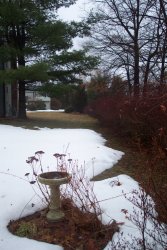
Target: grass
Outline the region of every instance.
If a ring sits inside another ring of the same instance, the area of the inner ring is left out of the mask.
[[[98,120],[94,118],[84,114],[75,113],[53,112],[27,112],[27,120],[15,119],[0,119],[0,124],[11,125],[28,129],[36,129],[44,127],[52,128],[77,128],[92,129],[101,134],[107,140],[106,145],[114,149],[122,151],[125,153],[121,160],[111,168],[107,169],[97,176],[94,177],[93,180],[100,180],[116,176],[120,174],[125,174],[130,176],[142,184],[146,177],[144,169],[148,168],[148,160],[149,154],[143,150],[141,152],[135,143],[131,141],[112,133],[111,129],[100,126]],[[157,182],[162,182],[162,175],[160,171],[160,175],[156,174]],[[167,168],[165,168],[163,172],[163,176],[167,177]],[[167,186],[167,182],[163,180],[163,184]]]
[[[27,112],[27,120],[2,118],[0,120],[0,124],[4,124],[9,125],[20,127],[27,129],[36,129],[44,127],[52,128],[75,128],[92,129],[101,134],[107,140],[106,145],[114,149],[122,151],[125,153],[121,160],[111,168],[107,169],[103,172],[97,176],[95,176],[93,180],[100,180],[116,176],[120,174],[125,174],[130,176],[140,182],[141,182],[140,178],[141,174],[147,165],[148,155],[144,151],[140,152],[136,145],[130,141],[124,138],[121,138],[117,135],[112,133],[110,129],[100,126],[98,120],[94,118],[84,114],[75,113],[53,112]]]
[[[96,119],[84,114],[73,113],[71,114],[60,112],[27,112],[27,120],[17,119],[6,119],[0,118],[0,123],[3,124],[9,125],[26,128],[29,129],[35,129],[44,127],[53,128],[87,128],[96,129],[99,125],[98,121]]]
[[[27,120],[18,119],[0,118],[0,124],[4,124],[9,125],[20,127],[27,129],[36,129],[44,127],[52,128],[77,128],[92,129],[101,134],[107,141],[106,143],[108,147],[119,150],[125,152],[125,154],[120,161],[111,168],[106,170],[102,173],[94,178],[94,180],[100,180],[111,177],[116,176],[120,174],[125,174],[135,177],[136,167],[138,161],[143,161],[140,165],[144,164],[144,156],[141,159],[141,155],[138,153],[136,148],[131,146],[129,148],[127,142],[121,139],[117,136],[111,133],[111,131],[100,126],[98,120],[87,115],[83,114],[74,113],[52,112],[27,112]]]
[[[107,169],[97,176],[96,176],[92,179],[95,181],[101,180],[112,177],[117,176],[121,174],[126,174],[139,181],[138,177],[140,175],[139,174],[146,164],[148,155],[144,152],[140,152],[137,146],[131,141],[127,140],[127,138],[122,138],[115,134],[109,129],[107,128],[102,127],[97,129],[96,130],[96,131],[101,133],[107,140],[106,145],[111,148],[124,152],[124,154],[120,160],[111,168]]]

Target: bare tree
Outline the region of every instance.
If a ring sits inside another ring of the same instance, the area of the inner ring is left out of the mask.
[[[126,78],[128,83],[130,94],[132,90],[135,97],[139,96],[140,88],[146,95],[149,79],[154,79],[162,83],[164,82],[166,66],[167,36],[167,32],[166,3],[161,0],[101,0],[97,2],[97,10],[91,13],[88,21],[92,24],[93,22],[92,34],[93,42],[92,44],[94,48],[102,57],[103,62],[109,66],[109,69],[116,71],[122,72]]]

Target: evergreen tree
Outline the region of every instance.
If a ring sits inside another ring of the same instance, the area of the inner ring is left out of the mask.
[[[26,118],[25,95],[25,85],[37,81],[46,81],[50,80],[54,81],[67,83],[72,82],[76,82],[80,73],[85,74],[87,70],[91,69],[96,65],[97,60],[89,56],[86,56],[86,51],[77,51],[69,52],[69,50],[72,46],[72,39],[79,35],[81,36],[88,35],[89,31],[84,24],[72,22],[68,23],[58,20],[57,15],[57,9],[63,6],[67,7],[74,3],[74,0],[61,0],[53,1],[49,0],[42,1],[34,0],[30,1],[24,0],[10,0],[6,1],[0,1],[0,63],[7,64],[9,65],[8,69],[2,70],[0,72],[0,78],[1,82],[8,80],[9,81],[17,81],[19,89],[19,100],[18,117],[22,118]]]

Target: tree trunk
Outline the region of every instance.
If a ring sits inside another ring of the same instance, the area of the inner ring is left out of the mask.
[[[0,83],[0,117],[5,117],[6,113],[5,106],[5,84],[4,83]]]
[[[166,64],[165,66],[166,60],[166,51],[167,53],[166,49],[167,51],[166,45],[167,33],[167,29],[165,32],[165,37],[162,49],[162,53],[161,66],[160,81],[160,90],[163,90],[164,83],[165,77],[165,72]]]
[[[12,87],[11,85],[12,89],[12,115],[15,116],[17,115],[18,105],[18,92],[17,94],[18,90],[18,81],[16,80],[12,82]],[[17,66],[16,57],[13,57],[11,60],[11,68],[13,69],[17,69]]]
[[[18,81],[19,89],[19,98],[18,102],[19,102],[18,106],[18,110],[17,117],[22,119],[26,119],[26,105],[25,88],[25,82],[24,80],[20,80]],[[18,67],[23,66],[21,67],[25,67],[25,59],[24,55],[23,50],[25,47],[25,28],[23,23],[20,27],[18,25],[17,30],[17,36],[19,47],[22,55],[18,56]]]
[[[26,105],[25,90],[25,82],[23,81],[19,81],[19,101],[18,110],[17,117],[22,119],[26,119]]]
[[[1,82],[0,85],[0,117],[5,117],[6,113],[5,106],[5,84]],[[4,64],[2,63],[0,63],[0,70],[4,70]]]
[[[146,65],[146,68],[144,78],[143,93],[143,97],[146,97],[147,96],[148,88],[148,79],[150,67],[150,59],[149,57]]]
[[[134,61],[135,61],[134,68],[134,97],[137,98],[139,97],[139,51],[138,44],[135,44],[134,47],[134,58],[135,56]]]
[[[139,67],[139,62],[140,58],[139,53],[139,36],[140,20],[139,21],[140,13],[140,1],[138,0],[135,2],[137,3],[135,11],[136,12],[134,16],[134,97],[137,98],[138,98],[140,93],[140,89],[139,72],[140,74]]]
[[[129,96],[131,99],[132,93],[132,87],[130,75],[129,69],[126,69],[127,76],[128,88]]]

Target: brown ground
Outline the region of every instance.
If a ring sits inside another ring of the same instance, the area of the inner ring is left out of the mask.
[[[65,213],[65,217],[62,221],[56,222],[48,222],[45,216],[47,211],[36,212],[35,214],[20,219],[16,221],[11,221],[8,226],[9,231],[18,236],[37,240],[46,242],[52,244],[58,244],[63,246],[65,250],[71,250],[75,249],[82,250],[101,250],[107,245],[108,241],[112,239],[113,234],[118,230],[118,226],[114,221],[108,225],[103,225],[97,218],[94,214],[86,213],[86,214],[82,212],[71,204],[67,199],[62,204],[62,209]]]

